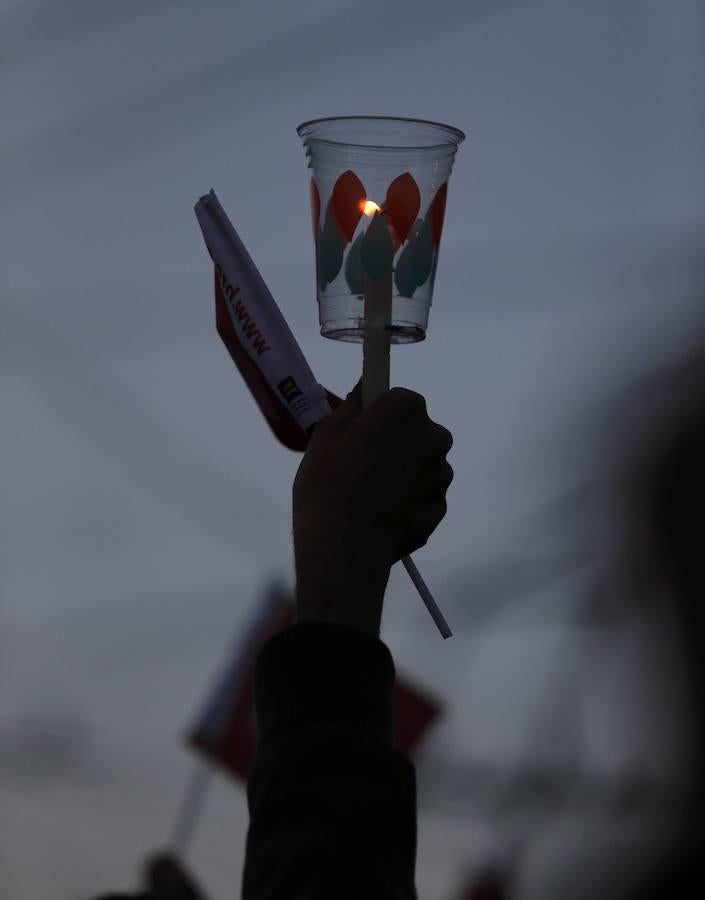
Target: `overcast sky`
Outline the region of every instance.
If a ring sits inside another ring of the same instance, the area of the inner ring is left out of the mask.
[[[214,187],[322,383],[341,395],[359,378],[362,348],[319,337],[305,159],[295,127],[306,119],[333,114],[405,115],[447,122],[466,131],[453,172],[427,341],[392,349],[392,382],[425,394],[430,415],[454,434],[448,516],[416,560],[455,634],[443,642],[402,569],[391,576],[382,635],[400,672],[448,699],[450,710],[419,755],[419,897],[449,900],[463,872],[520,837],[527,839],[521,893],[528,900],[566,889],[581,900],[569,868],[589,864],[601,897],[609,898],[625,861],[662,844],[669,825],[574,808],[532,830],[519,811],[474,807],[466,759],[491,761],[509,776],[528,758],[609,776],[677,772],[681,761],[670,756],[676,672],[661,609],[636,621],[628,615],[630,589],[618,553],[622,522],[608,480],[626,425],[608,411],[629,385],[693,347],[703,297],[705,202],[705,8],[700,0],[503,0],[228,2],[0,2],[0,392],[4,425],[0,475],[0,779],[0,893],[15,900],[70,899],[132,884],[144,853],[165,841],[192,761],[179,742],[234,632],[255,612],[263,585],[273,572],[292,581],[290,489],[300,458],[276,443],[215,332],[211,268],[192,209],[197,197]],[[243,787],[217,780],[200,826],[191,861],[215,899],[238,894],[248,818]],[[625,611],[608,627],[586,627],[591,596]],[[470,793],[461,817],[446,802],[463,787]],[[439,785],[443,770],[456,788]]]

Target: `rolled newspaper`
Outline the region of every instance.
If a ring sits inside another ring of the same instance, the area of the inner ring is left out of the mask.
[[[306,449],[305,435],[340,400],[318,383],[284,317],[213,190],[196,202],[195,213],[215,269],[217,321],[218,330],[259,405],[279,438],[292,449]],[[453,634],[409,555],[401,560],[443,637]],[[300,426],[302,442],[298,442],[288,427],[291,415]],[[272,406],[274,396],[287,415],[280,417]],[[223,317],[223,304],[227,312]]]
[[[270,386],[304,431],[330,411],[325,390],[316,380],[285,319],[212,189],[196,203],[195,212],[215,268],[216,281],[226,305],[239,342]]]

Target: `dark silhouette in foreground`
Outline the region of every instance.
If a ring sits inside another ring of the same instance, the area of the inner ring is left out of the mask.
[[[255,676],[257,752],[247,789],[250,818],[241,900],[329,900],[378,900],[417,900],[415,877],[417,825],[415,768],[410,760],[393,745],[392,689],[396,672],[390,651],[379,638],[384,593],[392,564],[424,543],[445,514],[445,494],[453,474],[444,458],[450,448],[449,434],[429,420],[421,397],[395,388],[362,413],[354,393],[319,426],[303,460],[294,487],[294,539],[297,573],[297,622],[272,638],[259,655]],[[636,550],[661,570],[675,602],[683,649],[687,662],[695,729],[693,788],[679,839],[671,855],[657,862],[642,890],[628,900],[701,900],[705,896],[703,826],[705,799],[705,389],[695,391],[693,377],[667,386],[681,402],[641,443],[629,469],[640,529]],[[170,878],[150,882],[144,897],[174,900],[205,900],[172,863]],[[498,884],[481,885],[487,896],[501,896]]]
[[[112,894],[104,895],[98,900],[209,900],[196,884],[192,877],[188,874],[179,862],[169,855],[164,854],[153,858],[147,864],[144,877],[145,887],[143,892],[135,894]]]

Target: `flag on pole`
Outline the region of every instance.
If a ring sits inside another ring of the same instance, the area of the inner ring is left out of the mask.
[[[500,868],[491,867],[486,869],[467,883],[459,896],[458,900],[510,900],[510,883],[509,874]]]
[[[256,745],[256,732],[254,698],[254,672],[259,653],[270,638],[295,622],[296,611],[294,596],[281,579],[275,578],[269,582],[262,605],[233,647],[230,658],[206,699],[205,703],[187,737],[187,744],[229,775],[246,781],[254,760]],[[443,712],[442,704],[427,692],[397,673],[393,693],[394,729],[395,746],[409,755]]]

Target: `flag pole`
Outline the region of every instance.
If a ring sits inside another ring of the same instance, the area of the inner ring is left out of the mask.
[[[202,760],[197,758],[182,796],[173,827],[169,845],[176,856],[183,859],[186,855],[192,842],[196,827],[204,805],[208,789],[212,781],[212,769]]]

